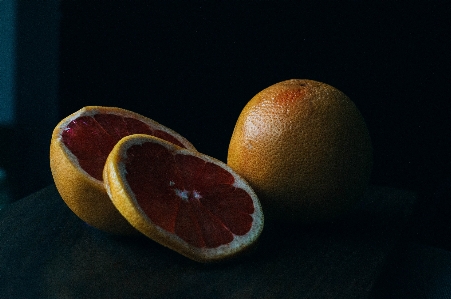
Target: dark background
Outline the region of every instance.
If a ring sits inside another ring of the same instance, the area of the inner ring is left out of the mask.
[[[373,140],[375,161],[372,183],[428,192],[451,174],[449,153],[451,149],[450,87],[451,61],[449,41],[451,36],[448,5],[435,2],[402,4],[395,1],[389,5],[380,3],[330,1],[313,4],[306,2],[253,2],[241,3],[165,1],[155,3],[116,1],[63,1],[61,5],[59,113],[61,118],[86,105],[119,106],[145,115],[175,130],[186,137],[202,152],[225,161],[230,137],[236,120],[242,108],[257,92],[279,81],[294,78],[312,79],[327,83],[345,92],[356,104],[366,120]]]
[[[43,3],[18,1],[17,31],[16,112],[17,121],[12,128],[0,128],[0,165],[8,170],[15,200],[52,184],[48,158],[48,149],[52,130],[59,120],[87,105],[117,106],[143,114],[177,131],[193,143],[199,151],[225,161],[229,142],[235,122],[244,105],[259,91],[279,81],[295,78],[311,79],[327,83],[343,91],[354,101],[366,120],[372,138],[374,150],[374,168],[370,183],[414,191],[419,199],[411,225],[407,232],[407,239],[416,245],[393,257],[393,265],[383,276],[380,291],[381,298],[409,294],[408,298],[427,298],[422,295],[407,293],[419,281],[431,287],[444,286],[436,278],[449,282],[451,277],[451,116],[450,92],[451,66],[451,8],[447,1],[430,1],[403,3],[394,0],[389,4],[358,1],[289,2],[251,1],[246,2],[164,1],[49,1]]]
[[[51,133],[59,120],[87,105],[117,106],[143,114],[177,131],[193,143],[199,151],[225,161],[230,138],[240,111],[255,94],[274,83],[293,78],[311,79],[327,83],[343,91],[356,103],[368,125],[374,148],[374,169],[370,183],[416,191],[426,202],[439,190],[451,188],[451,120],[450,116],[451,36],[450,5],[447,1],[413,2],[407,6],[396,1],[389,4],[354,1],[294,2],[250,1],[244,2],[168,1],[67,1],[50,0],[44,3],[16,1],[16,20],[15,125],[8,128],[0,127],[0,166],[7,169],[15,200],[53,183],[48,158]]]
[[[86,105],[119,106],[147,116],[177,131],[193,143],[199,151],[226,162],[228,144],[238,115],[247,102],[259,91],[279,81],[295,78],[313,79],[327,83],[343,91],[354,101],[366,120],[374,146],[374,168],[370,183],[411,190],[419,194],[418,214],[411,234],[420,241],[451,249],[451,127],[450,81],[451,77],[451,8],[446,2],[413,2],[408,5],[395,1],[389,4],[355,1],[299,2],[242,2],[166,1],[155,2],[97,1],[62,1],[61,5],[58,113],[60,119]]]
[[[201,152],[225,161],[229,142],[237,117],[244,106],[256,93],[275,83],[292,78],[311,79],[327,83],[343,91],[355,102],[366,120],[374,146],[374,168],[371,183],[407,189],[428,195],[451,178],[451,141],[450,94],[451,58],[450,38],[451,34],[450,7],[447,1],[415,2],[406,5],[395,1],[389,4],[354,1],[292,2],[252,1],[244,2],[168,1],[64,1],[50,0],[44,3],[17,1],[16,82],[16,121],[13,129],[0,127],[0,165],[9,171],[14,197],[20,198],[52,183],[48,160],[48,149],[51,133],[59,120],[87,105],[116,106],[135,111],[170,127],[190,140]]]

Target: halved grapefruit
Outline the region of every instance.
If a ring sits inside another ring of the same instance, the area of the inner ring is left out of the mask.
[[[224,163],[201,153],[185,149],[155,137],[139,134],[125,137],[116,144],[107,159],[103,174],[104,182],[108,193],[117,210],[140,232],[163,245],[191,259],[202,262],[216,261],[232,257],[250,247],[257,239],[262,231],[264,220],[259,200],[248,184],[228,166]]]
[[[138,114],[124,109],[113,107],[88,106],[64,118],[55,128],[52,135],[50,149],[50,165],[55,184],[62,198],[73,212],[88,224],[104,231],[120,234],[129,234],[138,233],[118,212],[107,195],[102,179],[102,174],[105,162],[108,155],[118,141],[125,136],[138,133],[156,136],[190,150],[195,150],[194,146],[178,133],[150,119]]]

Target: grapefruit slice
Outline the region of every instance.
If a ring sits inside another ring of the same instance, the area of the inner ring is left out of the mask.
[[[115,208],[108,196],[103,184],[102,173],[106,158],[115,145],[122,137],[132,134],[139,133],[153,135],[194,151],[194,146],[179,134],[150,119],[136,113],[123,109],[113,107],[87,106],[65,118],[55,127],[52,135],[50,149],[50,165],[54,181],[61,196],[72,211],[80,218],[90,225],[104,231],[119,234],[139,234],[120,214]]]
[[[249,185],[229,167],[225,163],[203,154],[185,149],[155,137],[137,134],[123,138],[114,147],[107,159],[103,174],[104,182],[108,193],[117,210],[138,230],[151,239],[187,257],[200,262],[208,262],[222,260],[236,255],[252,245],[262,232],[264,220],[259,200]]]

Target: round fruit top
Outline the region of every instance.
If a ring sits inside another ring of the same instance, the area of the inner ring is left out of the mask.
[[[372,148],[369,133],[363,118],[356,106],[344,93],[327,84],[311,80],[294,79],[277,83],[261,91],[248,102],[239,116],[230,141],[227,162],[230,167],[247,180],[260,198],[265,216],[279,220],[302,221],[323,221],[330,220],[350,210],[362,195],[369,181],[372,167]]]

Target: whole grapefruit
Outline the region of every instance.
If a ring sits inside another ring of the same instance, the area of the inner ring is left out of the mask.
[[[232,135],[228,152],[227,164],[245,179],[255,191],[260,200],[266,217],[270,219],[308,222],[328,221],[346,213],[361,197],[369,182],[373,161],[371,140],[365,121],[355,104],[342,92],[327,84],[311,80],[293,79],[272,85],[255,95],[247,104],[239,116]]]

